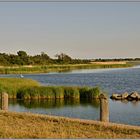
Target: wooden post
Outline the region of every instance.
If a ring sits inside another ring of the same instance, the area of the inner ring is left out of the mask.
[[[6,93],[1,93],[1,109],[4,110],[8,110],[8,94]]]
[[[109,122],[109,111],[108,98],[103,94],[101,94],[100,97],[100,121],[105,122]]]

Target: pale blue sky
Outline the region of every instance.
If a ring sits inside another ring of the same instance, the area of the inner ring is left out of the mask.
[[[140,57],[140,3],[0,3],[0,52],[13,53],[15,54],[18,50],[23,50],[27,51],[30,55],[38,54],[43,51],[48,53],[52,57],[57,53],[63,52],[68,54],[74,58],[107,58],[130,57]]]

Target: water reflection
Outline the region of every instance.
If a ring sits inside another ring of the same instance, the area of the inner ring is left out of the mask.
[[[10,99],[9,101],[9,105],[11,106],[15,106],[17,105],[25,107],[30,109],[41,108],[47,108],[52,109],[59,108],[57,109],[69,106],[72,107],[81,106],[85,106],[85,107],[89,105],[93,107],[93,108],[97,108],[101,105],[100,104],[98,99],[90,100],[80,99],[82,100],[70,99],[65,100],[63,99],[56,99],[40,100],[20,100]]]
[[[118,103],[122,103],[122,105],[125,104],[123,105],[131,104],[133,106],[139,106],[140,105],[140,101],[135,100],[131,101],[125,100],[112,100],[112,102],[116,103],[114,102]]]
[[[126,101],[128,100],[116,101],[110,100],[110,105],[109,103],[110,109],[110,121],[112,122],[121,123],[125,124],[136,125],[140,126],[140,101]]]

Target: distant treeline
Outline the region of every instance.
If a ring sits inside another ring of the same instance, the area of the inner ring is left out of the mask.
[[[40,54],[32,56],[28,55],[25,51],[18,51],[16,55],[14,54],[12,54],[0,53],[0,65],[6,66],[11,65],[39,65],[56,64],[83,64],[87,63],[86,64],[90,62],[90,60],[73,59],[69,56],[68,55],[63,53],[55,55],[56,59],[53,59],[45,53],[43,52]]]
[[[12,54],[0,53],[0,65],[3,66],[21,65],[40,65],[57,64],[87,64],[91,62],[91,61],[98,62],[115,61],[140,61],[140,58],[129,58],[121,59],[123,58],[117,59],[100,59],[102,58],[96,59],[74,59],[72,58],[68,55],[63,53],[57,54],[55,55],[56,59],[49,58],[51,57],[47,55],[49,54],[47,54],[43,52],[40,54],[32,56],[28,55],[25,51],[18,51],[17,54]]]

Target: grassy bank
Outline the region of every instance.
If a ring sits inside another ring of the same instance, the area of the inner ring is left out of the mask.
[[[92,121],[76,119],[72,119],[68,118],[51,116],[26,113],[18,113],[6,112],[0,111],[0,125],[3,127],[0,127],[0,138],[140,138],[140,127],[131,126],[127,125],[122,125],[110,123],[103,123],[96,121]],[[12,128],[17,128],[15,129]]]
[[[9,97],[9,98],[26,99],[64,99],[69,98],[73,99],[88,98],[86,99],[98,98],[100,91],[98,87],[73,87],[55,86],[42,86],[36,81],[30,79],[16,78],[0,78],[0,92],[4,92],[8,93]]]
[[[40,85],[37,81],[29,79],[15,78],[0,78],[0,92],[7,92],[9,96],[9,98],[16,98],[18,90],[24,87],[28,88],[29,87],[34,86],[38,87],[36,86],[40,86]]]
[[[29,73],[40,73],[57,72],[70,71],[76,69],[91,69],[108,68],[117,68],[130,67],[133,65],[131,64],[125,63],[127,64],[75,64],[59,65],[55,65],[39,66],[20,66],[6,67],[2,67],[1,65],[0,70],[0,74],[17,74],[24,73],[22,74]]]

